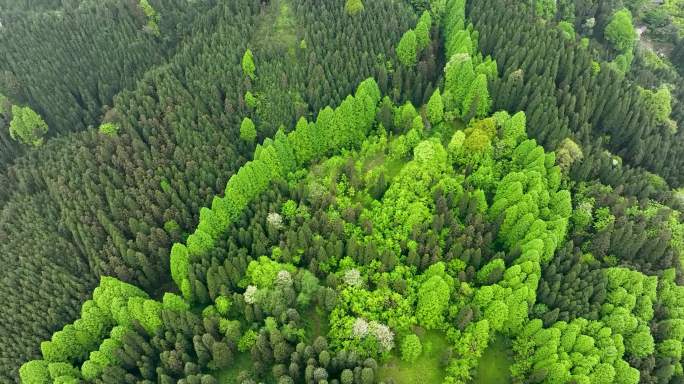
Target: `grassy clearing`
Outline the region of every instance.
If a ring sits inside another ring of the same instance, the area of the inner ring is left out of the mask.
[[[512,359],[510,355],[510,349],[506,340],[502,337],[498,336],[490,344],[480,359],[473,382],[473,384],[502,384],[511,383],[510,371],[509,368],[512,363]]]
[[[306,323],[305,329],[307,337],[311,342],[319,336],[327,336],[329,329],[329,322],[326,314],[323,310],[319,308],[315,308],[308,311],[304,314],[304,319]]]
[[[417,330],[416,334],[420,337],[423,348],[423,352],[419,358],[413,363],[408,363],[401,360],[399,356],[399,351],[385,364],[379,368],[378,376],[380,380],[386,380],[392,378],[396,384],[441,384],[445,375],[444,369],[440,362],[444,353],[446,352],[449,346],[444,334],[437,331],[425,331]]]
[[[259,24],[257,32],[254,37],[253,45],[259,48],[268,49],[293,49],[298,45],[297,34],[298,30],[296,20],[291,8],[291,6],[287,0],[273,0],[269,5]]]
[[[234,361],[234,365],[229,368],[217,371],[213,373],[217,380],[221,384],[239,384],[237,378],[241,371],[246,370],[250,370],[252,365],[251,355],[248,351],[237,355]]]

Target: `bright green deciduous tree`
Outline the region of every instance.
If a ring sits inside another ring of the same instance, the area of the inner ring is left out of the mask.
[[[12,105],[12,119],[9,130],[12,138],[19,141],[24,144],[36,147],[42,145],[43,141],[43,136],[48,132],[48,126],[40,116],[29,107],[20,107],[16,105]]]
[[[430,39],[430,33],[432,25],[432,18],[429,12],[426,9],[421,16],[416,26],[415,31],[416,38],[417,44],[417,49],[420,51],[424,49],[429,45]]]
[[[255,96],[249,91],[247,91],[244,97],[246,105],[250,108],[253,109],[257,106],[257,100]]]
[[[667,86],[663,85],[656,92],[644,89],[641,93],[644,100],[648,106],[648,108],[653,114],[658,122],[659,123],[664,124],[668,122],[672,109],[672,99],[670,90]]]
[[[22,383],[27,384],[43,384],[51,382],[49,373],[48,368],[48,363],[43,360],[32,360],[22,365],[19,371],[19,375]]]
[[[253,80],[255,77],[255,71],[256,69],[252,53],[250,49],[247,49],[243,55],[242,64],[243,73]]]
[[[557,9],[556,0],[535,0],[535,14],[540,17],[546,20],[553,18],[556,13]]]
[[[105,123],[101,125],[100,124],[99,131],[101,133],[110,136],[116,136],[120,128],[117,124],[110,122],[109,123]]]
[[[353,16],[363,11],[364,10],[364,6],[362,0],[347,0],[345,4],[345,10],[348,15]]]
[[[240,128],[240,138],[245,141],[252,142],[256,139],[257,134],[255,125],[250,118],[245,117],[242,122]]]
[[[615,13],[606,27],[604,33],[605,38],[614,45],[616,49],[622,52],[625,52],[631,49],[634,45],[636,37],[636,33],[634,29],[631,12],[625,8]]]
[[[573,40],[575,36],[575,32],[573,24],[569,22],[565,21],[562,21],[558,23],[558,28],[562,31],[564,38],[568,39],[569,40]]]
[[[408,30],[410,31],[405,32],[400,41],[396,49],[396,53],[400,63],[407,67],[413,67],[416,63],[417,59],[418,45],[417,41],[416,34],[413,30]]]
[[[556,151],[556,156],[558,164],[564,172],[568,172],[573,163],[583,159],[583,153],[581,147],[570,138],[565,138],[559,145]]]
[[[420,287],[418,293],[418,302],[416,310],[416,318],[419,324],[428,329],[432,329],[439,328],[442,324],[444,320],[444,313],[448,306],[449,302],[450,290],[448,285],[441,276],[436,275],[424,282]]]
[[[402,342],[401,346],[401,350],[402,360],[410,363],[415,362],[422,352],[422,346],[420,340],[416,334],[410,334],[405,337]]]
[[[444,107],[441,94],[438,87],[430,98],[427,104],[427,116],[430,123],[434,125],[442,122],[444,113]]]
[[[467,121],[474,117],[484,117],[488,115],[491,105],[491,101],[488,90],[487,77],[483,74],[479,74],[471,84],[467,94],[463,103],[462,118]]]
[[[445,95],[448,93],[449,97],[445,97],[445,110],[450,111],[456,109],[460,110],[461,106],[465,99],[471,84],[476,76],[470,55],[465,53],[453,55],[445,67]]]
[[[171,251],[170,260],[170,264],[171,274],[174,281],[179,288],[181,285],[183,280],[187,278],[188,272],[189,258],[188,251],[185,245],[179,243],[175,243],[172,247]]]

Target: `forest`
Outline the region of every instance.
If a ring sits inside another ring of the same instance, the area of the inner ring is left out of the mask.
[[[684,384],[684,135],[677,127],[684,124],[684,0],[0,0],[0,263],[0,383],[49,384],[97,383],[268,384],[546,384]]]

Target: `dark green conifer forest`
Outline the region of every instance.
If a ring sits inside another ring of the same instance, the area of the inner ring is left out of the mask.
[[[0,383],[327,384],[684,383],[684,135],[684,0],[587,0],[0,0],[0,264]]]

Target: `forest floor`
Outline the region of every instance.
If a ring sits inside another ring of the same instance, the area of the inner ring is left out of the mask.
[[[307,336],[312,343],[318,336],[327,336],[329,329],[329,322],[326,314],[323,310],[319,308],[314,309],[310,310],[304,314],[304,318],[306,322],[306,328],[305,328]]]
[[[213,373],[217,380],[221,384],[238,384],[238,376],[241,371],[245,370],[249,371],[252,364],[252,360],[250,352],[243,352],[236,355],[232,365],[228,368],[221,370],[217,371]]]
[[[416,383],[427,384],[439,384],[443,381],[445,374],[441,361],[444,353],[449,347],[448,342],[444,334],[438,331],[424,331],[420,332],[416,332],[420,338],[423,347],[423,351],[420,357],[414,363],[408,363],[401,360],[399,356],[395,355],[385,364],[380,367],[378,371],[378,381],[385,380],[392,378],[395,384],[412,384]]]
[[[509,368],[512,362],[509,345],[505,339],[498,335],[490,344],[480,359],[475,376],[473,380],[473,384],[502,384],[511,383],[510,371]]]

